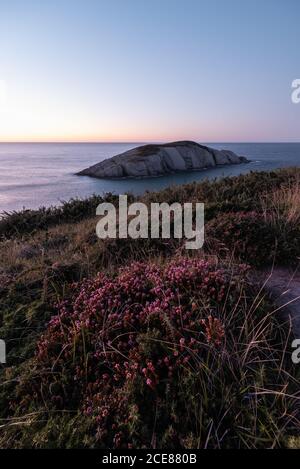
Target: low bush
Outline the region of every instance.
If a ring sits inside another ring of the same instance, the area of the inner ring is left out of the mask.
[[[34,433],[34,447],[50,447],[54,444],[64,447],[72,445],[69,432],[64,432],[54,415],[64,414],[61,425],[66,426],[67,415],[70,419],[85,417],[80,446],[107,448],[209,448],[232,447],[242,448],[284,446],[287,434],[293,436],[299,429],[299,422],[293,418],[297,403],[298,383],[289,380],[291,361],[287,359],[284,347],[278,347],[278,341],[286,342],[285,332],[279,326],[268,304],[257,298],[247,283],[247,267],[225,268],[212,262],[196,259],[177,258],[164,265],[136,263],[122,270],[113,278],[101,273],[94,279],[77,284],[72,297],[59,305],[58,314],[52,318],[46,331],[39,340],[36,356],[31,365],[30,374],[23,377],[17,389],[18,398],[10,405],[16,415],[42,415],[49,423],[45,426],[32,420],[30,425],[8,430],[8,434],[15,432],[13,441],[22,446],[32,443],[28,435]]]
[[[285,220],[284,229],[279,229],[279,225],[275,225],[272,221],[271,214],[266,215],[253,210],[252,212],[241,212],[220,214],[212,220],[206,225],[206,232],[207,244],[209,251],[220,255],[229,253],[242,261],[247,262],[255,266],[266,266],[273,263],[287,264],[291,265],[299,263],[300,251],[300,227]]]
[[[117,196],[107,192],[106,196],[94,195],[86,199],[75,198],[63,203],[59,206],[45,207],[36,210],[30,209],[24,209],[20,211],[9,212],[2,213],[2,217],[0,220],[0,237],[5,238],[10,238],[27,234],[32,234],[39,230],[45,230],[52,226],[64,223],[75,223],[91,217],[95,216],[97,206],[103,202],[113,202],[117,200]]]

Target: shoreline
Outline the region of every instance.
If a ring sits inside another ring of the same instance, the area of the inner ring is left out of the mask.
[[[81,196],[79,195],[65,200],[61,200],[57,203],[46,205],[42,205],[36,208],[32,208],[24,206],[22,209],[13,209],[10,211],[6,211],[0,212],[0,221],[5,218],[13,214],[18,214],[26,212],[36,212],[50,210],[59,210],[65,205],[71,204],[76,201],[79,202],[84,203],[96,198],[100,200],[106,200],[106,197],[124,195],[113,191],[104,191],[101,193],[95,193],[85,196]],[[296,169],[300,168],[300,165],[296,166],[277,168],[271,171],[263,170],[259,171],[251,170],[247,173],[243,173],[236,175],[224,175],[224,174],[217,176],[198,180],[194,180],[190,182],[174,184],[174,183],[160,189],[153,190],[145,189],[143,193],[125,192],[124,194],[138,199],[142,198],[147,194],[156,193],[168,190],[169,189],[175,189],[192,184],[212,183],[224,180],[225,179],[238,178],[241,176],[245,176],[250,173],[262,173],[277,172],[283,170]],[[132,180],[143,181],[149,179],[160,179],[168,176],[164,175],[147,178],[122,178],[124,179],[116,178],[112,181],[117,181],[119,180],[126,181],[127,179]],[[205,172],[205,170],[197,170],[193,171],[181,171],[173,174],[173,175],[177,174],[200,173]],[[249,162],[241,163],[239,166],[256,163],[253,161],[247,161]],[[229,165],[221,165],[226,169]],[[94,179],[88,176],[82,176],[91,179]]]
[[[291,168],[299,168],[300,166],[290,166],[277,167],[271,170],[262,169],[261,171],[254,168],[248,171],[237,174],[231,174],[227,175],[223,173],[220,175],[210,175],[209,177],[202,179],[197,179],[185,182],[172,182],[168,185],[151,190],[146,188],[141,192],[119,191],[104,190],[98,193],[94,192],[86,195],[77,195],[64,199],[63,198],[53,203],[43,204],[37,207],[25,207],[0,211],[0,220],[11,214],[27,211],[35,211],[59,208],[66,204],[70,203],[75,200],[84,201],[94,197],[105,198],[107,194],[119,195],[124,194],[131,195],[138,198],[143,196],[148,193],[154,193],[163,191],[169,188],[176,188],[190,184],[200,184],[207,181],[212,182],[218,181],[229,178],[235,178],[252,173],[264,173],[283,170]],[[126,180],[139,182],[142,181],[160,180],[170,176],[194,174],[205,174],[206,171],[214,170],[214,168],[208,168],[204,170],[180,171],[172,174],[155,176],[150,178],[121,178],[109,179],[113,182],[117,182],[119,181],[126,182]],[[258,162],[250,159],[248,162],[230,166],[244,166],[253,165]],[[81,176],[82,179],[87,178],[91,180],[101,181],[101,178],[92,178],[88,176]],[[217,167],[227,169],[228,165],[221,165]]]
[[[21,219],[24,216],[30,215],[34,218],[43,215],[52,219],[52,224],[55,224],[56,216],[58,222],[60,217],[70,211],[70,222],[77,220],[72,220],[72,209],[76,212],[78,217],[77,221],[93,216],[95,216],[97,204],[107,201],[116,201],[120,194],[109,191],[105,191],[100,194],[95,193],[87,196],[72,197],[67,200],[63,200],[58,204],[53,204],[46,206],[41,206],[37,208],[25,208],[18,210],[13,210],[9,212],[4,212],[0,213],[0,237],[1,235],[1,225],[5,225],[6,221],[13,218]],[[249,179],[253,176],[258,178],[273,174],[276,175],[293,173],[297,174],[300,173],[300,166],[292,166],[290,167],[277,168],[270,171],[251,171],[246,173],[242,173],[238,175],[224,175],[213,178],[208,178],[201,180],[195,180],[181,184],[172,184],[164,188],[151,191],[146,189],[142,194],[135,194],[131,192],[125,192],[124,195],[128,195],[131,201],[138,201],[150,198],[157,195],[175,191],[179,193],[189,187],[197,187],[206,186],[211,187],[226,184],[227,181],[231,181],[231,184],[236,181]]]

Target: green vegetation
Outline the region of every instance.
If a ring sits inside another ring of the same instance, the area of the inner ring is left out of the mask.
[[[254,448],[296,447],[299,443],[299,368],[293,366],[290,355],[291,334],[289,328],[280,322],[274,306],[263,290],[251,284],[252,270],[275,263],[298,265],[300,256],[300,169],[293,168],[267,173],[256,173],[210,182],[195,183],[146,194],[137,200],[145,202],[204,202],[206,206],[206,241],[203,251],[187,253],[179,240],[99,240],[95,233],[95,208],[104,199],[98,196],[83,200],[73,200],[58,207],[7,214],[0,222],[0,338],[7,341],[8,363],[0,371],[0,447],[57,447]],[[109,193],[105,200],[117,204],[117,197]]]

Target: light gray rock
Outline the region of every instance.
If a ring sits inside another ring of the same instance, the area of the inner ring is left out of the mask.
[[[177,172],[188,171],[201,170],[222,165],[245,163],[249,161],[244,157],[239,156],[232,152],[227,150],[218,150],[207,147],[191,141],[181,141],[177,142],[158,145],[146,145],[138,147],[98,163],[78,173],[80,175],[86,175],[98,178],[143,178],[160,176]]]

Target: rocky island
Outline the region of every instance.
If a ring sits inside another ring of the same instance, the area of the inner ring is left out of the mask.
[[[222,165],[237,164],[249,162],[246,157],[236,155],[234,152],[227,150],[217,150],[197,143],[192,141],[179,141],[165,144],[151,144],[140,146],[107,159],[79,172],[78,175],[85,175],[98,178],[112,179],[125,178],[145,178],[161,176],[177,172],[188,171],[197,171]]]

